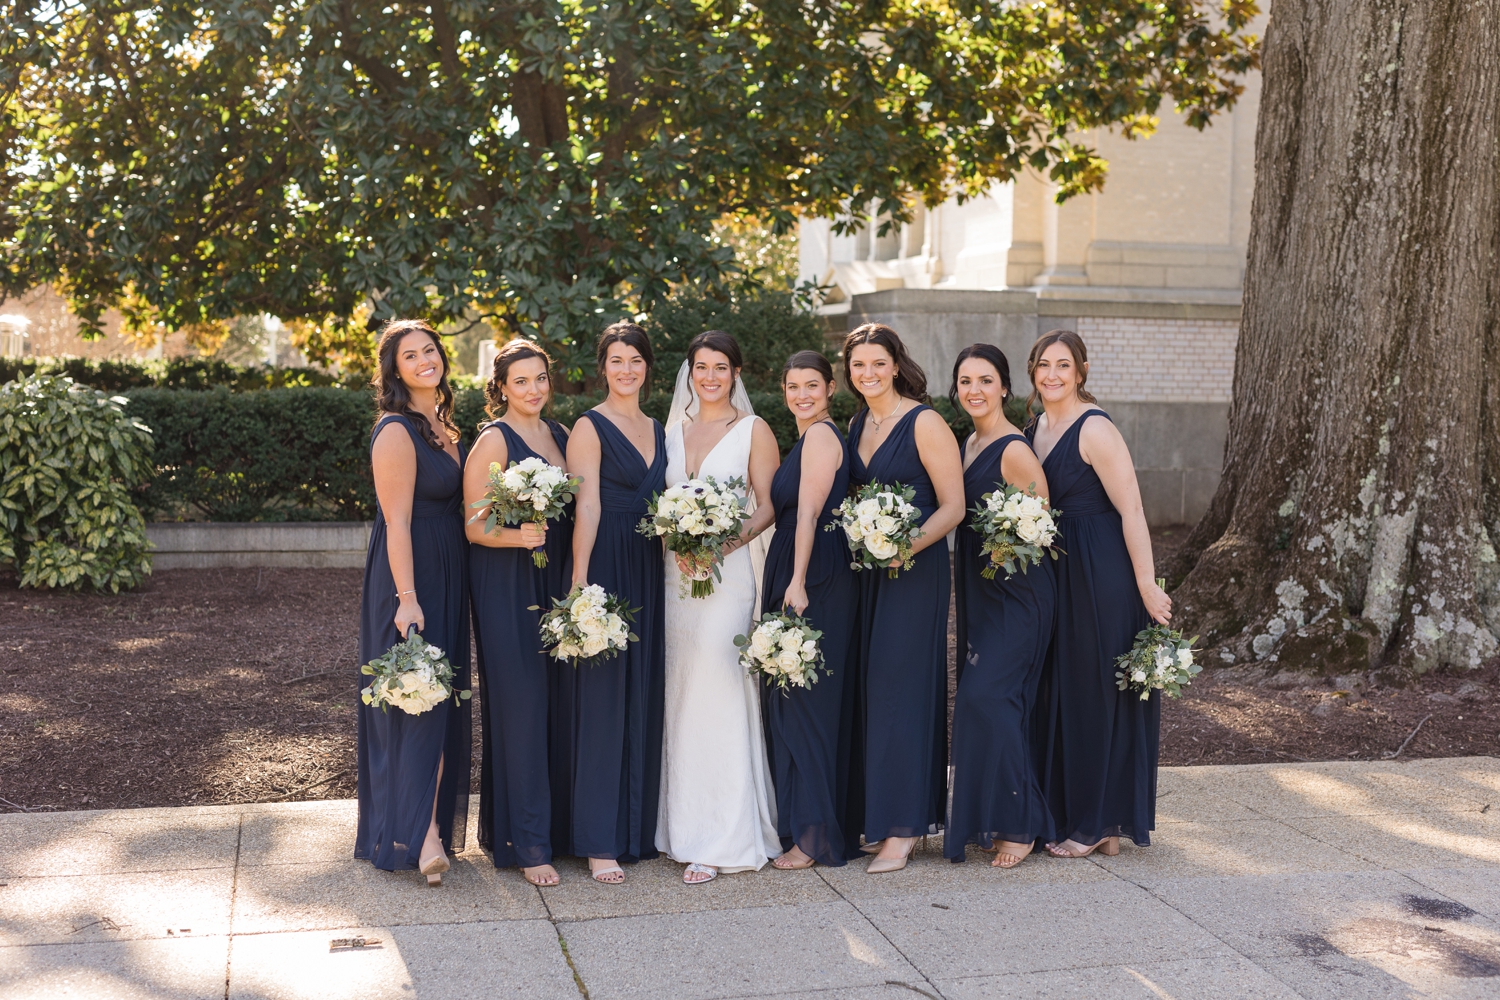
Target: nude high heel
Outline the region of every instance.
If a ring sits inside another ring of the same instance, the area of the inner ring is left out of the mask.
[[[918,839],[914,837],[904,856],[896,859],[885,859],[878,857],[873,857],[867,866],[866,873],[875,874],[894,872],[905,869],[918,844]],[[926,836],[922,836],[920,839],[925,849]]]

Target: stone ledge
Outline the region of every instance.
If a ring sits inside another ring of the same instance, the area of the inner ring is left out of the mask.
[[[356,568],[363,567],[373,522],[289,523],[161,523],[147,524],[147,535],[155,547],[152,566],[157,570],[232,567]]]

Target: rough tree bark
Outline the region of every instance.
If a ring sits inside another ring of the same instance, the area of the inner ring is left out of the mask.
[[[1188,625],[1222,661],[1333,675],[1376,670],[1392,678],[1442,667],[1475,667],[1500,651],[1500,373],[1493,369],[1500,281],[1500,0],[1275,0],[1266,30],[1251,236],[1225,468],[1218,494],[1174,565],[1177,605]]]

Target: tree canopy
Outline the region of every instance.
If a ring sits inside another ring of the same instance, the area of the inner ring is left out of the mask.
[[[954,194],[972,195],[1027,168],[1048,173],[1065,196],[1099,187],[1106,168],[1085,133],[1105,126],[1144,135],[1165,99],[1199,128],[1240,93],[1239,76],[1255,65],[1254,0],[1070,0],[1028,3],[991,0],[614,0],[533,0],[366,4],[345,0],[217,0],[147,4],[126,0],[0,0],[0,140],[4,146],[0,276],[5,293],[56,282],[90,329],[112,305],[133,321],[176,329],[260,311],[333,329],[359,311],[485,322],[542,339],[580,363],[584,352],[569,349],[616,316],[648,309],[674,286],[727,287],[742,277],[730,250],[711,236],[717,219],[756,216],[783,231],[805,215],[849,218],[852,205],[903,220],[919,197],[931,206]]]

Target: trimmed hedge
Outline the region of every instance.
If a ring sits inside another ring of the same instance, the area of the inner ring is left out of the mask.
[[[374,517],[375,499],[368,461],[369,435],[376,415],[370,392],[318,386],[236,393],[222,386],[204,391],[147,388],[127,391],[128,413],[152,429],[156,443],[156,475],[136,496],[142,511],[153,520],[266,521],[368,520]],[[779,392],[751,392],[752,405],[774,431],[783,455],[796,443],[796,423]],[[469,447],[479,427],[487,421],[482,390],[461,387],[455,391],[455,419]],[[583,412],[601,400],[599,393],[556,397],[551,416],[571,428]],[[835,395],[830,415],[842,429],[856,410],[855,396],[846,392]],[[972,430],[967,418],[954,413],[946,398],[933,402],[961,440]],[[642,405],[646,413],[663,420],[670,405],[670,394],[657,392]]]
[[[224,386],[236,392],[295,386],[339,386],[356,389],[368,383],[368,375],[353,373],[339,376],[313,368],[278,368],[236,365],[210,359],[192,358],[149,361],[68,357],[60,358],[0,358],[0,384],[35,374],[66,376],[97,389],[114,393],[143,388],[163,388],[201,390]]]
[[[154,431],[156,475],[138,496],[146,516],[159,520],[268,521],[367,520],[374,517],[375,499],[367,452],[374,411],[370,393],[322,386],[235,393],[222,386],[209,390],[138,389],[127,392],[127,412]]]

